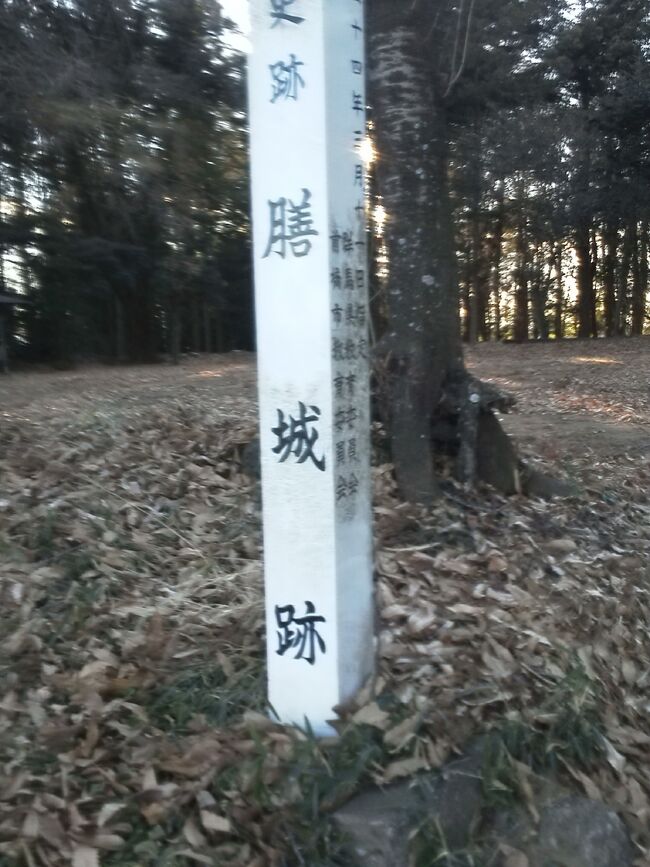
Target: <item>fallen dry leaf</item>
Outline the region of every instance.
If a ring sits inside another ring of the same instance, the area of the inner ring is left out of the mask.
[[[73,849],[72,858],[72,867],[100,867],[99,854],[96,849],[85,846],[78,846]]]

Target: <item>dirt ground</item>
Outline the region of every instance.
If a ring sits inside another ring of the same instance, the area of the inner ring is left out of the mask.
[[[45,368],[34,371],[13,373],[6,377],[0,377],[0,417],[39,423],[50,417],[57,419],[68,417],[71,421],[88,413],[111,413],[127,414],[144,406],[153,407],[168,400],[204,398],[216,409],[221,409],[227,414],[233,404],[253,417],[256,407],[254,356],[249,353],[233,352],[227,355],[204,356],[189,358],[178,365],[144,365],[123,367],[89,366],[64,372],[54,371]]]
[[[637,843],[638,867],[650,867],[650,604],[650,339],[522,346],[480,346],[467,352],[473,372],[517,396],[517,408],[503,420],[527,460],[577,482],[581,494],[552,502],[466,490],[445,478],[444,495],[430,510],[401,503],[389,464],[374,467],[378,681],[340,714],[341,740],[321,745],[269,722],[265,712],[263,580],[259,484],[245,472],[242,447],[256,431],[255,358],[245,353],[185,359],[180,365],[22,372],[0,378],[0,818],[0,867],[118,867],[207,864],[216,867],[347,864],[332,857],[330,838],[314,818],[364,784],[385,784],[440,765],[487,729],[527,732],[518,760],[553,768],[567,786],[604,801],[623,815]],[[287,850],[287,840],[305,857],[297,861]]]
[[[521,345],[482,345],[467,351],[467,363],[476,374],[516,396],[517,408],[503,420],[507,429],[526,451],[554,461],[591,451],[603,458],[650,449],[650,338]],[[128,414],[129,410],[159,404],[168,399],[204,399],[227,414],[232,408],[253,418],[256,401],[254,355],[236,352],[227,355],[190,358],[177,366],[138,366],[119,368],[92,366],[68,372],[42,371],[15,373],[0,380],[0,417],[42,422],[49,417],[79,416],[91,411]]]
[[[468,363],[477,375],[514,394],[518,402],[515,411],[505,419],[506,429],[526,448],[552,459],[563,456],[584,455],[586,450],[603,457],[619,455],[627,451],[650,450],[650,338],[630,340],[601,340],[594,342],[567,341],[559,344],[503,345],[483,345],[468,352]]]

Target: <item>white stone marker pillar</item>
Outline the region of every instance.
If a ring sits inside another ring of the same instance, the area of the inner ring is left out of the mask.
[[[249,66],[254,250],[262,467],[269,699],[281,721],[304,726],[306,719],[318,735],[330,734],[334,707],[350,698],[373,671],[373,621],[369,385],[368,301],[364,202],[365,180],[360,148],[365,136],[364,20],[363,0],[251,0],[252,44]]]

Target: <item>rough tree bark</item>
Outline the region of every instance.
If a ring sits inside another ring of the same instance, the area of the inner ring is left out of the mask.
[[[494,311],[494,335],[497,341],[501,339],[501,264],[503,256],[503,240],[505,228],[505,184],[503,180],[498,183],[496,195],[497,199],[496,220],[494,231],[492,273],[492,287]]]
[[[447,186],[447,134],[444,107],[433,92],[428,57],[415,19],[393,0],[374,0],[369,5],[369,78],[378,157],[376,169],[377,181],[388,217],[384,234],[390,262],[386,301],[388,329],[381,341],[380,354],[384,362],[392,451],[399,485],[407,498],[419,501],[430,500],[437,492],[431,445],[431,430],[434,411],[440,400],[444,382],[449,372],[463,367],[458,319],[458,297],[452,225]]]
[[[589,338],[593,336],[594,325],[592,315],[594,289],[589,226],[582,224],[575,231],[575,246],[577,265],[578,311],[578,338]]]
[[[640,263],[639,267],[640,273],[640,294],[644,300],[643,319],[641,333],[643,333],[647,316],[647,312],[645,300],[647,299],[649,286],[649,266],[648,257],[650,237],[650,226],[647,220],[644,220],[641,226],[640,239]]]
[[[526,220],[526,205],[522,183],[519,187],[518,200],[520,209],[519,213],[516,240],[517,261],[516,274],[515,303],[513,334],[515,342],[521,343],[528,341],[529,331],[529,295],[528,288],[529,266],[529,256]]]
[[[616,326],[618,335],[625,336],[627,332],[627,328],[630,299],[628,284],[634,244],[635,226],[635,221],[630,220],[626,227],[623,241],[622,254],[619,262],[616,303]]]
[[[582,91],[580,101],[583,129],[577,141],[580,157],[577,170],[575,197],[577,205],[574,233],[574,241],[577,264],[576,278],[578,295],[577,307],[578,321],[578,338],[588,338],[597,336],[597,328],[595,318],[595,298],[594,271],[592,257],[591,234],[593,223],[593,205],[591,193],[592,173],[592,144],[589,126],[591,106],[590,95]]]
[[[538,243],[534,248],[533,259],[532,278],[530,282],[530,292],[535,338],[544,341],[548,340],[549,330],[546,309],[548,298],[549,280],[544,268],[544,253],[542,245]]]
[[[646,294],[642,280],[641,257],[641,245],[639,236],[638,225],[635,223],[633,237],[632,268],[632,317],[631,332],[632,336],[637,336],[642,335],[645,318],[645,312]]]
[[[614,218],[606,223],[604,231],[604,239],[605,251],[603,263],[604,316],[605,324],[605,333],[608,338],[616,335],[616,264],[618,249],[618,221]]]
[[[562,241],[558,241],[554,250],[554,261],[556,278],[555,283],[554,327],[554,335],[557,340],[561,340],[564,335],[564,296],[563,281],[564,277],[563,270],[564,259]]]
[[[387,327],[377,346],[376,379],[381,382],[397,479],[403,495],[411,501],[428,502],[438,493],[433,456],[434,423],[444,417],[454,420],[459,477],[469,483],[475,480],[483,414],[497,425],[498,435],[507,440],[490,412],[490,401],[481,386],[466,373],[463,361],[459,322],[459,295],[454,236],[448,185],[448,133],[444,98],[461,70],[462,60],[452,64],[444,76],[432,69],[432,46],[427,41],[420,4],[380,0],[370,0],[368,7],[370,99],[378,157],[375,166],[377,188],[387,213],[385,243],[389,260],[385,302]],[[462,56],[462,39],[457,56]],[[516,466],[506,471],[516,474]]]

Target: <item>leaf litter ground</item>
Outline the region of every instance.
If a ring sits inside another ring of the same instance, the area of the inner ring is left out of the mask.
[[[505,420],[533,464],[578,481],[583,495],[554,503],[500,496],[486,489],[470,494],[446,478],[444,496],[432,511],[400,503],[388,464],[374,469],[379,681],[341,711],[340,740],[327,743],[272,725],[265,714],[259,485],[243,472],[243,448],[256,432],[253,358],[242,354],[191,360],[176,368],[87,369],[71,373],[19,373],[0,384],[0,865],[249,865],[346,864],[326,815],[364,783],[386,783],[441,764],[482,731],[498,729],[514,754],[522,742],[529,763],[553,769],[591,797],[604,800],[622,813],[637,839],[640,865],[650,865],[650,704],[648,554],[650,547],[650,347],[644,340],[525,347],[485,346],[469,354],[475,372],[516,394],[519,409]]]

